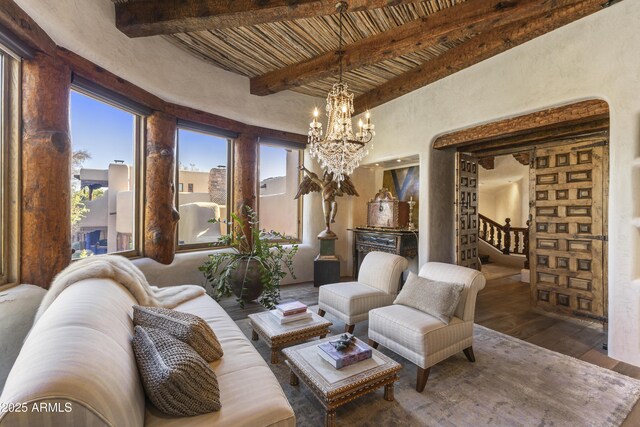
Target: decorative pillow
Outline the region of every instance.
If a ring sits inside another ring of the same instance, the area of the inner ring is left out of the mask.
[[[174,337],[186,343],[194,349],[208,362],[212,362],[219,359],[223,356],[223,351],[219,342],[214,332],[205,320],[197,316],[190,314],[159,307],[146,307],[135,305],[133,308],[133,323],[137,326],[142,326],[146,328],[156,328],[164,330],[168,332]]]
[[[169,415],[182,416],[192,416],[217,411],[221,408],[219,387],[216,375],[203,358],[187,344],[179,340],[166,331],[159,329],[147,329],[136,325],[132,344],[142,382],[148,398],[161,411]]]
[[[417,309],[433,316],[445,323],[448,324],[457,307],[464,285],[459,283],[450,283],[435,281],[420,277],[411,272],[410,273],[401,291],[393,303],[411,307]]]

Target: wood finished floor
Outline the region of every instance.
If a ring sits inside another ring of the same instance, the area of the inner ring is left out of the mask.
[[[475,322],[489,328],[540,346],[617,372],[640,380],[640,368],[608,357],[602,346],[607,340],[606,333],[598,322],[574,322],[540,312],[530,306],[529,284],[520,282],[518,274],[488,281],[484,290],[479,293],[477,302]],[[318,289],[311,283],[281,286],[281,301],[299,300],[310,306],[318,303]],[[264,310],[258,303],[247,303],[244,309],[240,308],[233,297],[222,301],[221,305],[235,321]],[[637,403],[622,426],[627,427],[640,426],[640,403]]]

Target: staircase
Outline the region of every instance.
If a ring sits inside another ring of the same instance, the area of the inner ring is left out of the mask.
[[[510,218],[505,218],[505,224],[503,225],[479,213],[479,238],[505,255],[522,255],[526,258],[524,266],[525,270],[529,268],[529,229],[530,221],[527,221],[527,227],[512,227],[510,224]],[[481,263],[486,264],[485,259],[481,258]],[[489,256],[485,254],[486,261],[489,261]]]
[[[479,257],[481,264],[484,265],[491,263],[490,256],[491,255],[485,254],[480,254]]]

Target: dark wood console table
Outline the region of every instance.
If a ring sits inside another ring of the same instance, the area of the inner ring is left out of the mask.
[[[414,231],[390,229],[368,228],[367,227],[348,229],[354,233],[353,258],[353,278],[357,279],[360,266],[362,260],[367,253],[374,251],[378,251],[396,254],[408,258],[413,258],[417,256],[418,252],[418,230]]]

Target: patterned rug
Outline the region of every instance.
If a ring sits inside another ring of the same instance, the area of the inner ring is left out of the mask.
[[[477,363],[469,363],[461,352],[433,367],[424,393],[415,392],[416,366],[384,348],[380,350],[403,365],[399,379],[395,386],[395,402],[388,402],[383,399],[382,389],[362,397],[338,409],[337,424],[344,426],[540,426],[620,426],[640,396],[640,381],[476,325],[474,347]],[[278,379],[296,414],[298,426],[323,426],[324,409],[302,381],[298,387],[289,386],[288,367],[281,361],[276,365],[269,365]],[[261,340],[253,343],[266,361],[270,361],[270,352],[265,343]],[[363,322],[356,326],[355,334],[366,341],[367,323]],[[236,322],[248,338],[251,332],[248,318]],[[331,329],[334,334],[342,333],[344,324],[328,316],[335,323]]]

